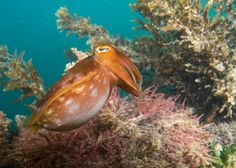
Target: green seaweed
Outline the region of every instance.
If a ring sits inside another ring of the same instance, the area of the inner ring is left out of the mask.
[[[213,149],[214,156],[215,156],[212,162],[215,167],[218,168],[234,168],[236,165],[236,144],[233,144],[226,146],[221,145],[217,143],[213,143],[212,147]]]

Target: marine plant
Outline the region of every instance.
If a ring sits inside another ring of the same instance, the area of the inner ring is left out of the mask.
[[[228,123],[223,123],[215,124],[208,128],[210,129],[209,131],[213,133],[215,138],[215,142],[222,145],[223,146],[228,146],[234,144],[236,144],[236,122],[234,121],[232,121]]]
[[[176,97],[172,97],[166,98],[164,94],[156,93],[155,88],[148,88],[140,97],[131,100],[127,98],[120,98],[119,93],[115,90],[109,100],[99,115],[80,128],[72,131],[59,133],[45,130],[40,130],[36,135],[29,129],[22,127],[23,117],[18,116],[16,120],[18,124],[19,134],[14,140],[14,145],[10,152],[10,156],[19,167],[31,167],[40,168],[55,167],[59,168],[64,167],[154,167],[163,167],[167,166],[174,167],[196,167],[200,165],[206,165],[210,163],[211,156],[209,156],[209,146],[212,136],[204,127],[200,126],[197,118],[191,114],[191,109],[185,109],[183,105],[176,105]]]
[[[132,9],[140,13],[144,18],[144,20],[135,20],[140,24],[140,28],[148,31],[151,35],[144,40],[150,40],[158,48],[159,52],[154,55],[148,55],[152,58],[156,57],[159,59],[154,62],[156,69],[156,75],[165,79],[165,83],[170,82],[176,85],[177,92],[193,102],[198,111],[207,113],[207,119],[209,123],[219,113],[223,112],[228,116],[232,116],[236,99],[236,63],[236,38],[235,15],[236,9],[234,0],[207,0],[205,5],[199,0],[179,0],[175,1],[169,0],[165,1],[157,0],[139,0],[131,5]]]
[[[214,159],[213,160],[213,165],[217,167],[218,168],[234,168],[236,165],[236,145],[234,144],[229,145],[225,146],[217,143],[215,143],[211,146],[213,146]]]
[[[94,46],[97,44],[104,43],[104,42],[108,43],[110,40],[111,39],[108,33],[108,31],[101,26],[95,24],[91,24],[91,22],[89,18],[85,18],[75,14],[73,16],[71,15],[66,7],[60,7],[55,14],[58,18],[56,22],[57,22],[57,26],[60,31],[64,31],[63,30],[67,31],[67,35],[72,34],[77,34],[79,38],[87,37],[88,36],[91,38],[86,42],[92,46]]]
[[[28,106],[32,108],[32,109],[35,108],[34,104],[42,99],[46,92],[43,83],[42,79],[34,67],[31,59],[26,62],[23,58],[24,54],[24,52],[22,52],[18,55],[16,50],[13,54],[9,54],[7,46],[3,45],[0,45],[0,85],[4,86],[3,91],[8,91],[17,90],[21,91],[21,95],[18,100],[22,101],[26,98],[31,97],[31,96],[35,98],[35,102]]]
[[[10,157],[8,156],[10,152],[9,152],[11,145],[9,138],[9,126],[10,120],[6,118],[4,113],[0,111],[0,167],[7,167],[11,165],[10,163],[11,163],[9,159]]]

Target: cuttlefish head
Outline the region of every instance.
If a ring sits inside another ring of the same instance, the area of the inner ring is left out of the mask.
[[[139,85],[141,81],[141,75],[139,71],[135,65],[129,58],[128,56],[117,50],[111,45],[103,44],[105,45],[99,45],[94,47],[93,52],[93,56],[97,62],[106,67],[109,72],[111,80],[111,85],[116,85],[121,88],[134,95],[134,96],[138,96],[141,94],[141,90],[139,89]]]

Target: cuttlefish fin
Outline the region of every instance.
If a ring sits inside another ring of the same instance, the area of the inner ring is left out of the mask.
[[[33,133],[36,133],[40,128],[41,130],[41,127],[37,125],[34,125],[28,126],[28,123],[29,119],[32,115],[31,116],[26,118],[23,123],[23,127],[27,127],[30,128]]]
[[[94,78],[97,74],[97,73],[101,71],[92,71],[86,76],[82,79],[76,82],[69,85],[67,85],[58,90],[55,94],[51,95],[45,103],[40,107],[39,111],[34,113],[28,118],[26,122],[26,126],[36,130],[38,129],[36,124],[35,126],[35,124],[40,117],[41,116],[42,116],[52,103],[59,97],[64,94],[71,89],[75,87],[78,87],[78,85],[82,85],[83,84],[89,80]]]

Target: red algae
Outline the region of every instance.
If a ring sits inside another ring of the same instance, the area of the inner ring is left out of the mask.
[[[69,132],[58,133],[45,130],[40,130],[36,135],[28,129],[22,127],[22,118],[18,116],[19,135],[14,138],[14,145],[10,153],[18,167],[29,167],[42,168],[53,167],[57,168],[72,167],[131,167],[135,166],[146,167],[159,167],[175,165],[178,167],[194,167],[208,164],[209,158],[209,145],[212,135],[199,125],[198,119],[191,114],[191,110],[186,110],[183,105],[179,105],[175,102],[177,97],[167,97],[162,94],[156,93],[155,87],[144,90],[140,98],[121,98],[116,90],[112,94],[109,100],[98,116],[97,116],[80,128]]]

